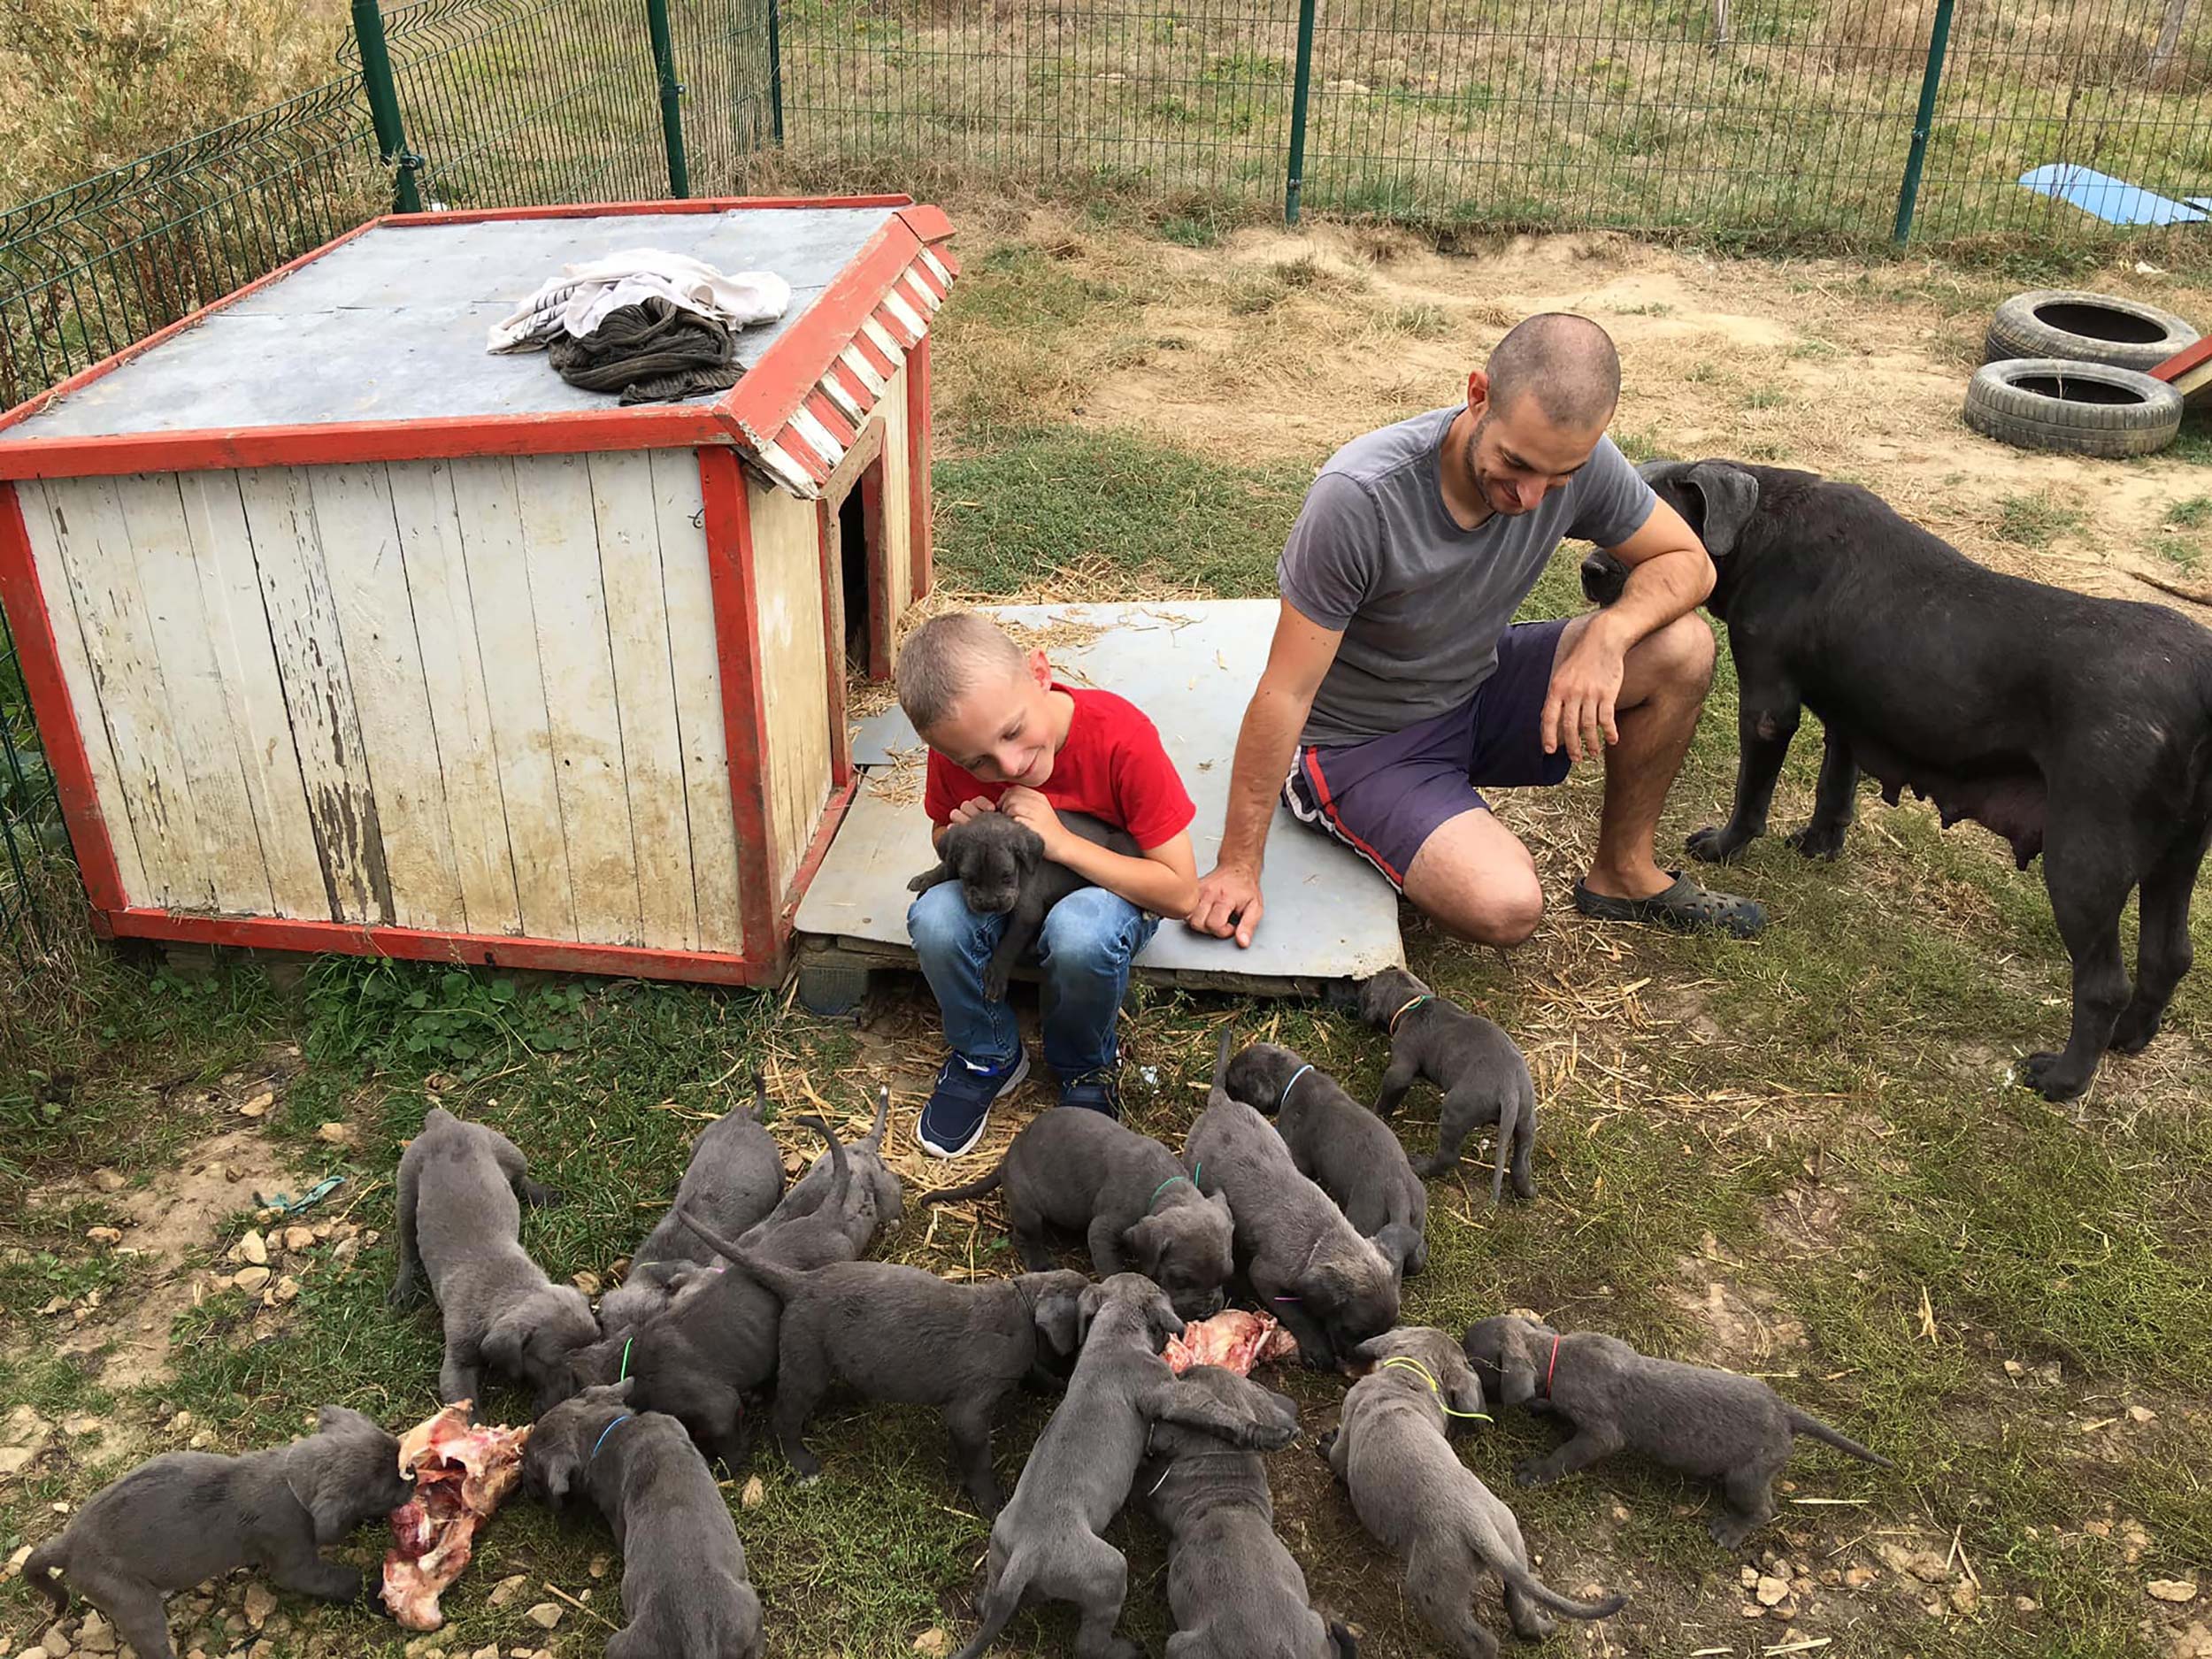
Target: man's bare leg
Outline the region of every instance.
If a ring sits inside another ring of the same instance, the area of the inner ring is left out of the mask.
[[[1448,932],[1473,942],[1503,948],[1520,944],[1532,933],[1543,912],[1543,890],[1526,847],[1485,808],[1472,807],[1437,826],[1422,844],[1406,872],[1405,897]]]
[[[1655,837],[1659,817],[1694,734],[1713,673],[1715,646],[1710,628],[1693,614],[1678,618],[1644,639],[1628,651],[1615,717],[1620,740],[1604,753],[1605,786],[1598,845],[1585,884],[1594,893],[1622,898],[1646,898],[1667,889],[1673,879],[1655,858]],[[1563,654],[1590,618],[1575,618],[1562,634],[1557,652]]]

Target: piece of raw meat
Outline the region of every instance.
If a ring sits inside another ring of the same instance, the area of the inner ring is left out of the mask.
[[[394,1544],[385,1558],[382,1593],[387,1606],[401,1626],[418,1631],[437,1630],[444,1621],[437,1599],[467,1566],[472,1553],[472,1535],[515,1486],[530,1428],[471,1425],[471,1401],[452,1402],[400,1439],[400,1471],[415,1480],[416,1496],[388,1517]]]
[[[1296,1339],[1271,1315],[1229,1308],[1205,1320],[1187,1323],[1181,1337],[1170,1339],[1162,1356],[1178,1376],[1196,1363],[1217,1366],[1244,1377],[1258,1363],[1286,1357],[1297,1352]]]

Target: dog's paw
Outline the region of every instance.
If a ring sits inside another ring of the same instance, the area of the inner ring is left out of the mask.
[[[1548,1483],[1539,1461],[1527,1458],[1514,1466],[1512,1477],[1516,1485],[1525,1487],[1533,1488]]]
[[[2065,1055],[2039,1050],[2028,1056],[2021,1064],[2019,1073],[2021,1080],[2049,1101],[2059,1102],[2073,1099],[2087,1087],[2089,1075],[2074,1078],[2065,1063]]]
[[[1846,826],[1809,824],[1806,827],[1786,837],[1786,843],[1801,856],[1831,862],[1839,856],[1844,846],[1846,835]]]
[[[1753,1529],[1752,1524],[1745,1518],[1731,1514],[1721,1514],[1711,1517],[1708,1523],[1708,1532],[1717,1545],[1732,1551],[1740,1548]]]
[[[1692,833],[1686,839],[1686,846],[1691,856],[1701,862],[1724,864],[1735,862],[1748,838],[1733,835],[1727,827],[1709,826]]]
[[[2108,1042],[2108,1048],[2114,1052],[2131,1055],[2141,1052],[2159,1033],[2162,1023],[2161,1015],[2142,1015],[2131,1006],[2124,1011]]]
[[[993,1002],[1003,1001],[1008,991],[1010,976],[1007,972],[994,967],[987,970],[982,982],[986,1000]]]

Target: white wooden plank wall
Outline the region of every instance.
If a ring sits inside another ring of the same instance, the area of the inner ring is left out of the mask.
[[[896,620],[913,601],[912,587],[910,468],[906,390],[908,371],[903,364],[887,383],[886,394],[873,413],[886,423],[883,453],[882,534],[887,571],[895,649]]]
[[[680,749],[700,949],[736,954],[743,944],[739,886],[740,858],[732,801],[713,603],[703,531],[703,497],[697,458],[689,451],[655,451],[650,462]]]
[[[27,482],[17,486],[68,684],[129,902],[170,908],[733,954],[741,949],[736,848],[696,457],[685,452],[345,465]],[[789,640],[820,639],[818,615]],[[811,508],[776,496],[808,525]]]
[[[815,831],[831,785],[826,668],[823,634],[819,533],[815,503],[799,501],[748,474],[747,488],[752,518],[759,645],[767,701],[769,817],[778,851],[775,892],[783,895]]]

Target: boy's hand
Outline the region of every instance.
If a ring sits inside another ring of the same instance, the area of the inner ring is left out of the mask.
[[[1057,862],[1057,851],[1064,845],[1068,834],[1051,805],[1038,790],[1017,786],[1002,793],[996,809],[1037,833],[1044,842],[1044,856]]]
[[[965,823],[982,814],[997,810],[994,803],[987,798],[978,796],[963,803],[954,808],[948,821],[949,826]]]

